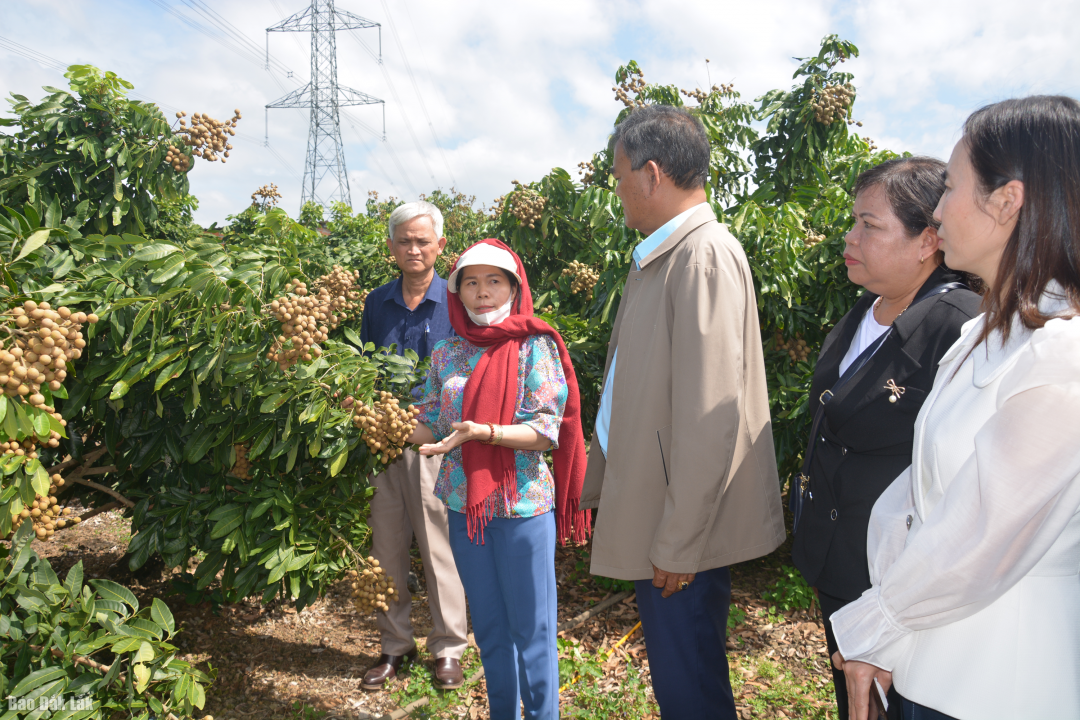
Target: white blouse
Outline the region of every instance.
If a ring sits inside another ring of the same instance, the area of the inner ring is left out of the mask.
[[[984,323],[983,315],[965,324],[960,339],[942,359],[934,386],[916,421],[913,463],[875,503],[868,532],[868,559],[873,587],[830,618],[843,656],[892,670],[898,691],[907,698],[957,718],[1080,718],[1080,318],[1052,320],[1035,332],[1014,323],[1008,343],[1002,346],[999,335],[972,349]],[[1061,313],[1068,307],[1052,285],[1039,303],[1044,312]]]
[[[871,304],[863,318],[850,345],[839,366],[839,375],[843,375],[850,366],[862,353],[868,347],[880,338],[892,326],[879,324],[874,316],[874,304]]]

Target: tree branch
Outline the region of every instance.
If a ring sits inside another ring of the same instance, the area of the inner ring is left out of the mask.
[[[86,466],[91,465],[98,459],[108,451],[103,445],[85,454],[79,459],[69,458],[59,464],[47,470],[50,475],[75,466],[81,465]]]
[[[111,502],[95,508],[91,510],[79,517],[80,523],[84,522],[88,519],[105,512],[122,507],[122,505],[118,502]],[[74,525],[70,525],[69,527],[74,527]]]
[[[103,466],[86,469],[82,471],[81,475],[90,475],[103,474],[111,472],[116,472],[117,470],[116,466],[110,465],[108,466]]]
[[[115,498],[120,503],[129,508],[134,507],[135,503],[114,490],[98,483],[79,477],[75,477],[74,482],[84,485],[105,493]]]
[[[72,661],[77,665],[85,665],[106,674],[111,670],[111,666],[105,665],[87,657],[76,655],[72,655]],[[54,647],[49,650],[53,656],[60,659],[64,659],[66,654],[58,648]],[[30,649],[36,652],[41,652],[44,647],[30,644]],[[125,682],[126,678],[124,673],[118,673],[118,678],[121,683]]]

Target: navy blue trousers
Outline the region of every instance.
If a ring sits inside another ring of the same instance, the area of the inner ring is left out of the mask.
[[[484,529],[484,545],[468,539],[466,515],[449,510],[449,541],[468,601],[473,630],[485,672],[491,720],[518,720],[524,704],[525,717],[531,720],[557,720],[559,716],[559,676],[557,642],[557,598],[554,566],[556,525],[552,512],[530,518],[491,518]]]
[[[948,716],[940,712],[913,702],[906,699],[902,699],[903,716],[904,720],[955,720],[952,716]]]
[[[653,687],[663,720],[699,720],[708,719],[733,720],[737,718],[726,655],[727,620],[731,597],[730,571],[724,567],[697,573],[689,587],[666,598],[661,597],[662,589],[653,587],[651,579],[635,581],[637,603],[642,622]]]

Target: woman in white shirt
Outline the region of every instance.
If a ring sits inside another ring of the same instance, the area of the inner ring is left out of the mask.
[[[944,188],[945,163],[932,157],[893,158],[860,174],[855,186],[854,225],[845,238],[845,259],[850,280],[867,291],[828,334],[816,363],[809,404],[814,421],[803,474],[791,497],[801,503],[791,557],[809,584],[815,588],[825,623],[826,639],[830,654],[837,649],[829,618],[835,611],[856,599],[871,586],[866,560],[866,538],[871,509],[879,496],[910,463],[915,419],[933,383],[937,363],[959,337],[962,325],[977,314],[981,298],[959,284],[960,276],[943,266],[933,213]],[[846,681],[841,670],[833,672],[839,718],[848,716]],[[894,693],[892,718],[899,719],[900,700]]]
[[[904,697],[904,716],[913,720],[988,718],[1080,718],[1080,317],[1080,103],[1065,97],[1037,96],[994,104],[972,114],[947,166],[946,189],[935,212],[947,264],[977,274],[988,283],[983,315],[965,325],[961,338],[942,359],[934,385],[916,420],[912,463],[875,503],[867,536],[872,588],[831,617],[839,649],[833,660],[846,673],[852,720],[866,719],[873,679],[886,688],[893,682]]]

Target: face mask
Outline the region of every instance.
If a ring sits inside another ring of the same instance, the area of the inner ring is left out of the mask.
[[[481,326],[497,325],[510,316],[514,299],[512,298],[501,308],[486,313],[476,314],[466,307],[467,314],[473,322]]]

